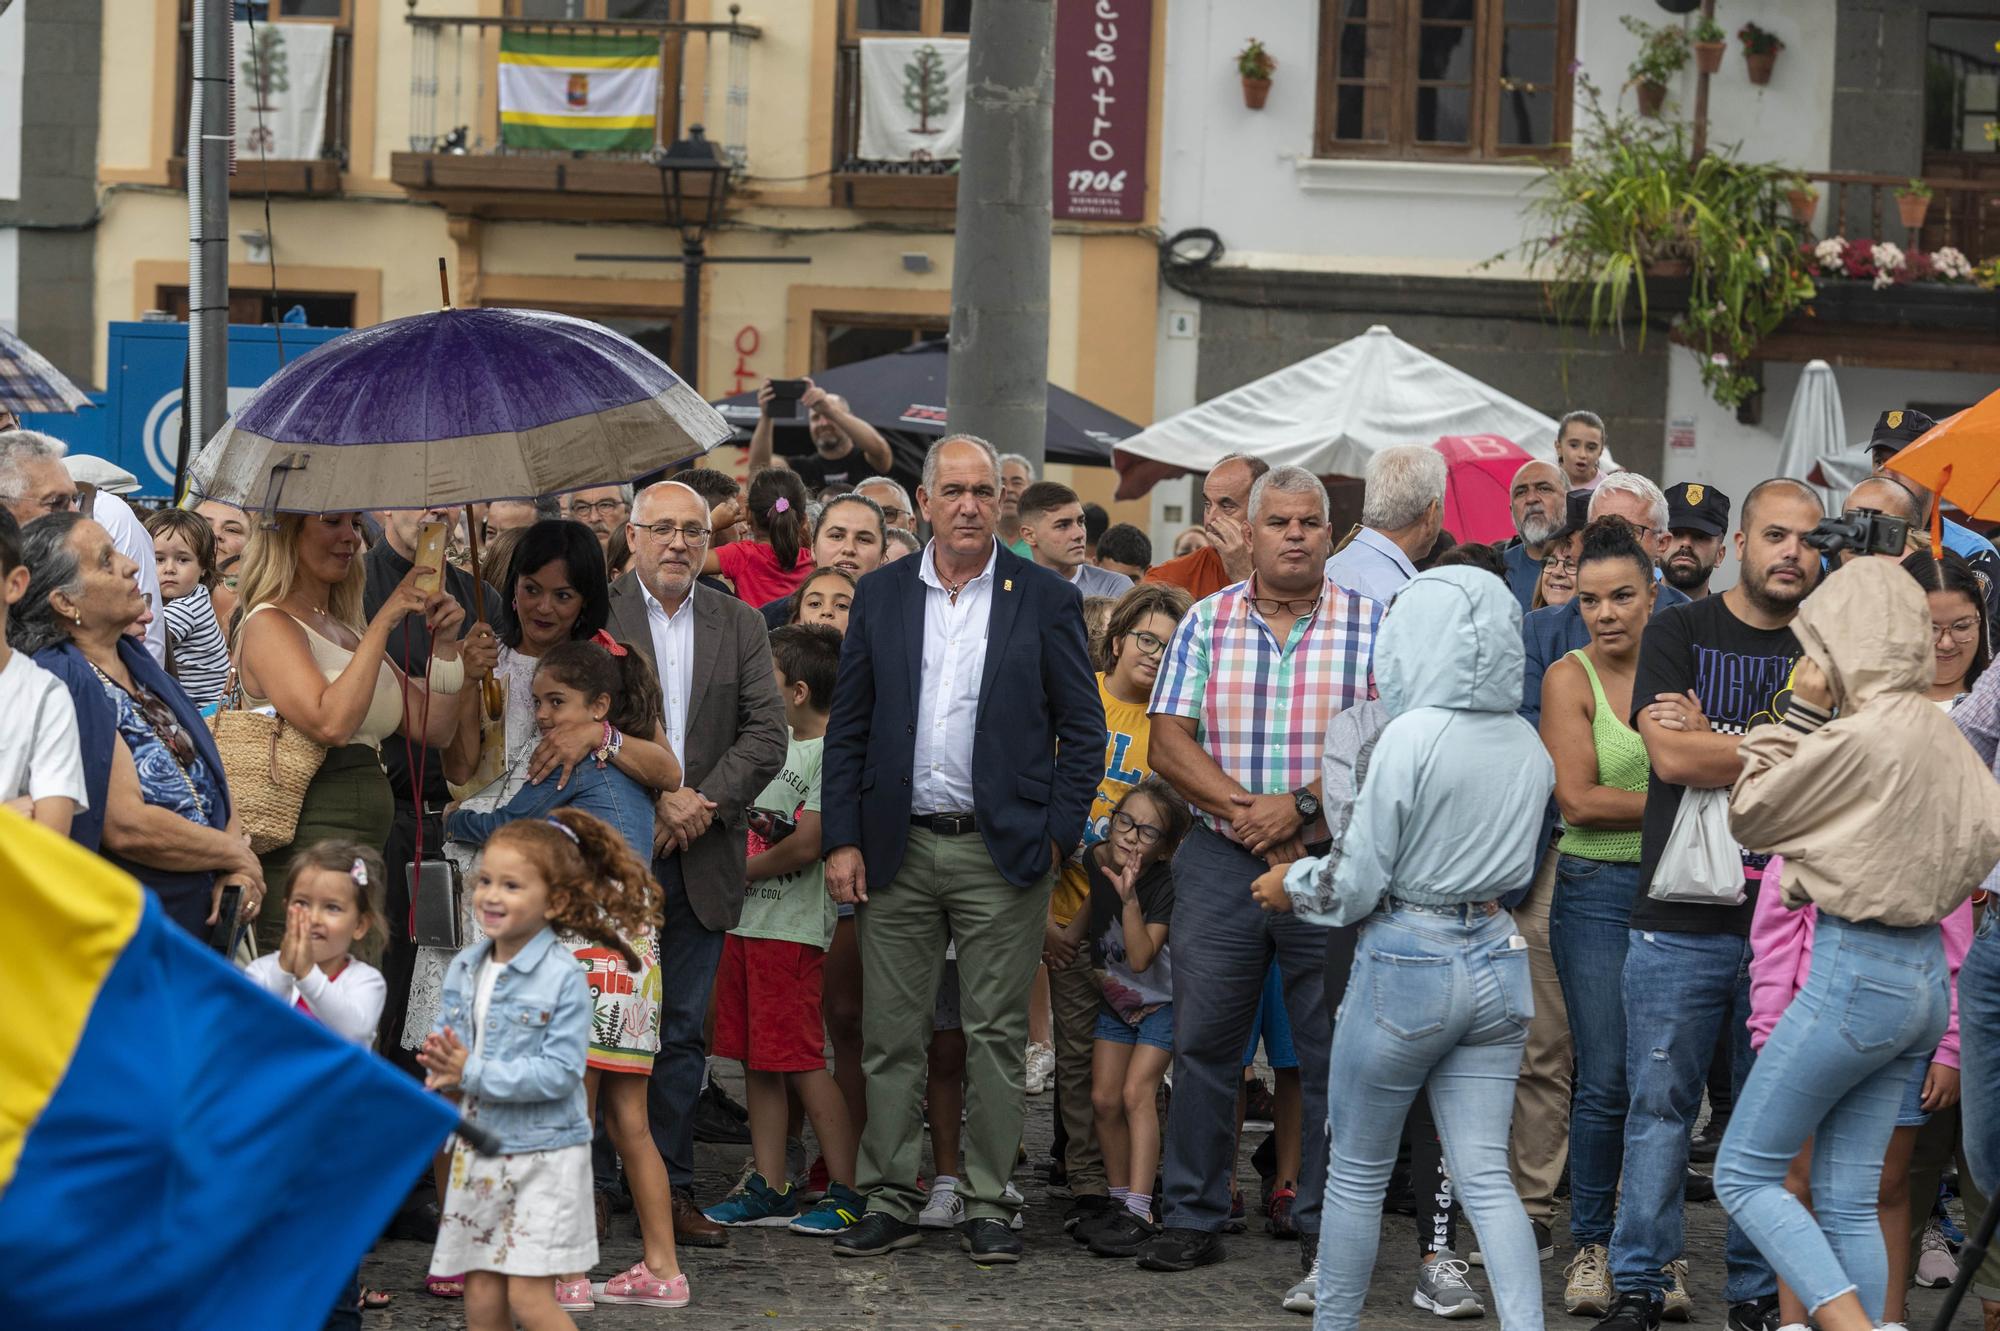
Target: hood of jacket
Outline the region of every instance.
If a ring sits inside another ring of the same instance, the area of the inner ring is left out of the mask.
[[[1922,693],[1934,676],[1934,645],[1927,597],[1918,582],[1893,561],[1877,558],[1857,558],[1832,573],[1800,606],[1792,626],[1804,652],[1826,673],[1841,713],[1851,715],[1890,693]]]
[[[1416,576],[1398,592],[1383,619],[1375,644],[1374,667],[1379,694],[1392,717],[1426,706],[1462,711],[1515,713],[1521,702],[1525,656],[1519,605],[1503,580],[1484,570],[1460,566],[1428,570]]]

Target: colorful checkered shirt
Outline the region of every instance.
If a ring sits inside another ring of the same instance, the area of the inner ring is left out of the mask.
[[[1188,717],[1196,721],[1196,740],[1227,775],[1253,794],[1286,793],[1320,780],[1325,732],[1333,715],[1376,694],[1371,668],[1374,639],[1384,608],[1377,602],[1345,591],[1328,580],[1315,613],[1296,622],[1282,647],[1264,618],[1251,607],[1249,583],[1234,584],[1197,603],[1179,625],[1161,663],[1149,710],[1154,714]],[[1196,808],[1194,815],[1212,830],[1234,839],[1228,823]]]

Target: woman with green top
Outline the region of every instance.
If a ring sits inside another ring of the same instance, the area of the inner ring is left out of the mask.
[[[1654,565],[1632,529],[1622,518],[1604,517],[1585,528],[1575,576],[1575,599],[1591,641],[1552,664],[1544,678],[1540,732],[1556,768],[1555,798],[1562,817],[1557,883],[1550,919],[1551,948],[1569,1015],[1576,1061],[1570,1131],[1571,1227],[1577,1250],[1566,1275],[1565,1305],[1572,1314],[1603,1316],[1613,1301],[1608,1252],[1613,1230],[1627,1109],[1626,1036],[1621,987],[1631,908],[1640,887],[1641,825],[1649,773],[1648,751],[1629,721],[1641,640],[1655,597]]]

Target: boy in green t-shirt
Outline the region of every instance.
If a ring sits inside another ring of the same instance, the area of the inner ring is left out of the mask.
[[[856,1222],[866,1205],[852,1186],[858,1140],[843,1098],[825,1064],[822,980],[825,951],[834,933],[836,909],[824,886],[820,821],[822,749],[842,638],[825,625],[790,625],[773,631],[771,641],[776,679],[791,733],[782,771],[753,802],[748,843],[746,897],[740,922],[726,937],[717,979],[714,1054],[743,1061],[755,1170],[733,1194],[705,1212],[711,1220],[728,1226],[785,1226],[807,1235],[831,1235]],[[832,1184],[820,1202],[804,1214],[786,1168],[787,1083],[797,1093],[819,1142]]]

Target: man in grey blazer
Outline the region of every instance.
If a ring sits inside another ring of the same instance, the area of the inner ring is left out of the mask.
[[[654,1065],[649,1099],[653,1134],[671,1177],[676,1242],[715,1248],[727,1244],[726,1230],[705,1218],[693,1197],[693,1117],[705,1066],[704,1023],[725,933],[739,921],[743,903],[747,806],[780,771],[787,749],[787,730],[763,617],[740,599],[695,587],[710,537],[709,506],[694,490],[671,480],[651,486],[636,498],[627,526],[632,568],[610,587],[610,633],[650,662],[662,687],[665,732],[683,770],[682,788],[660,798],[654,867],[665,901],[659,972],[662,978],[661,1046]]]

